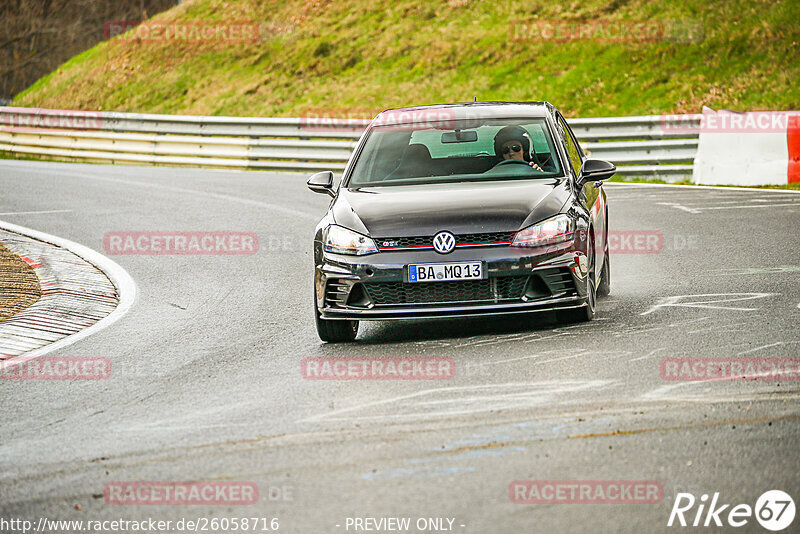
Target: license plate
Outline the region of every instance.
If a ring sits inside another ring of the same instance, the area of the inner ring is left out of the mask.
[[[408,281],[412,283],[419,282],[451,281],[481,279],[485,278],[483,266],[483,262],[464,262],[462,263],[441,263],[419,264],[412,264],[408,266]]]

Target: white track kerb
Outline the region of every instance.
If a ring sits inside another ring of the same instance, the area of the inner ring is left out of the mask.
[[[76,255],[91,264],[104,273],[116,289],[119,297],[119,303],[111,313],[90,326],[47,345],[19,355],[3,362],[3,365],[12,365],[28,359],[38,357],[70,345],[84,338],[109,326],[121,318],[132,306],[136,298],[137,289],[134,281],[128,273],[115,262],[103,255],[85,246],[69,240],[0,220],[0,228],[63,248]]]
[[[712,190],[720,192],[731,191],[744,191],[764,193],[789,194],[800,194],[800,190],[784,189],[774,189],[762,188],[754,186],[745,187],[727,186],[692,185],[680,184],[663,184],[643,182],[610,181],[604,182],[604,186],[611,186],[615,188],[654,187],[652,188],[686,188],[694,190],[704,189],[707,190]]]

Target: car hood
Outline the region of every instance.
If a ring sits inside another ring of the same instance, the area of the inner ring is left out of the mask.
[[[341,189],[332,208],[335,223],[374,237],[429,236],[446,229],[454,234],[515,231],[559,213],[569,197],[570,189],[566,179],[538,179],[534,180],[513,180],[486,182],[468,182],[378,187],[353,189]]]

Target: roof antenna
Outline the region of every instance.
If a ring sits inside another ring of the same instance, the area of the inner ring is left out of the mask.
[[[477,96],[474,96],[474,98],[473,102],[476,103],[477,103]]]

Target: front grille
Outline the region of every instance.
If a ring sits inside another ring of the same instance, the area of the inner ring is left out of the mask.
[[[345,305],[352,285],[346,281],[339,279],[332,279],[327,282],[325,293],[325,305],[328,307],[340,307]]]
[[[371,283],[365,283],[364,286],[374,304],[380,305],[424,304],[443,303],[472,303],[510,301],[520,300],[528,278],[527,276],[512,276],[506,277],[474,280],[439,282],[409,283],[397,282]]]
[[[456,235],[456,241],[457,245],[460,244],[468,245],[488,243],[510,243],[513,239],[515,232],[496,232],[494,233],[477,233]]]
[[[510,244],[513,239],[515,232],[494,232],[490,233],[481,233],[459,234],[455,235],[457,247],[465,247],[489,244]],[[417,247],[433,248],[433,236],[417,236],[413,237],[398,237],[374,238],[380,250],[392,250],[412,247],[419,248]]]
[[[536,272],[547,285],[553,295],[558,295],[562,293],[574,294],[576,291],[574,281],[569,268],[565,267],[546,269]]]

